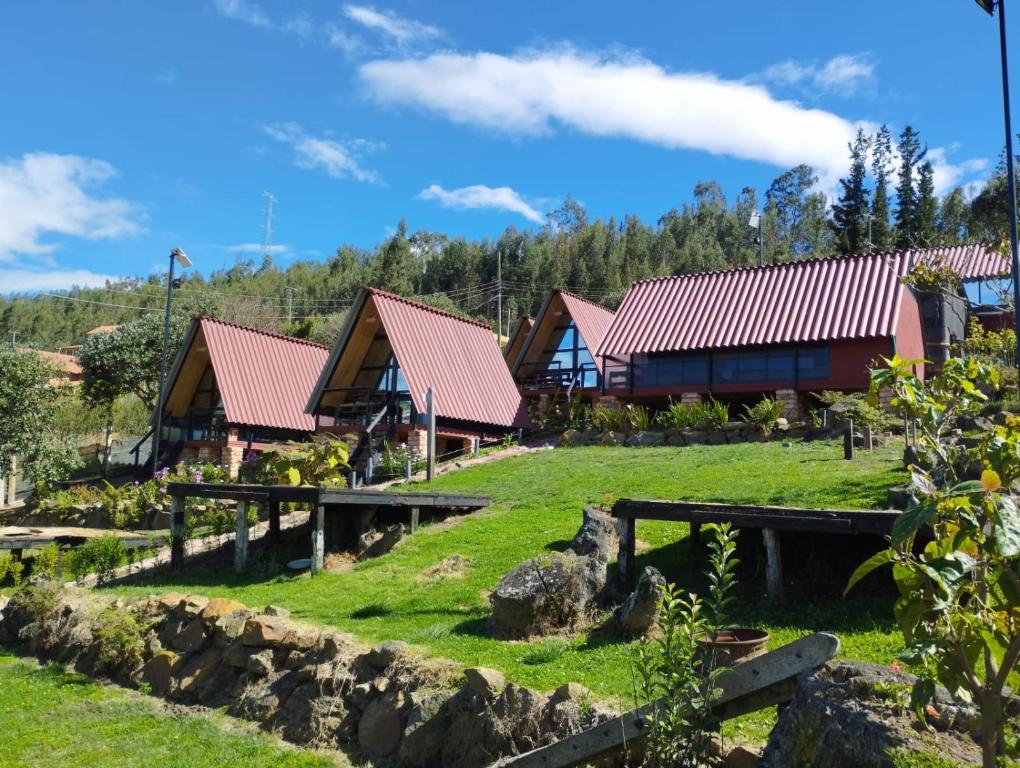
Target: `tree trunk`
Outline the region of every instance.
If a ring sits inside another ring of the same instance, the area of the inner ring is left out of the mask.
[[[1001,692],[991,691],[986,688],[982,695],[980,702],[981,712],[981,732],[982,762],[983,768],[997,768],[997,760],[1002,734],[1003,721],[1002,700]]]

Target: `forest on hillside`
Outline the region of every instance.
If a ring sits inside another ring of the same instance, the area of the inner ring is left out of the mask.
[[[421,230],[410,233],[402,220],[394,235],[370,251],[342,244],[327,261],[296,261],[281,269],[270,256],[244,261],[209,276],[186,273],[175,296],[175,309],[186,314],[206,313],[224,320],[331,343],[359,286],[371,285],[412,297],[491,323],[496,329],[497,296],[502,293],[502,327],[506,333],[520,314],[536,312],[547,289],[556,285],[612,307],[617,305],[632,280],[753,265],[758,261],[758,231],[748,225],[752,212],[763,210],[761,250],[767,263],[907,247],[919,248],[1001,238],[1008,221],[1006,177],[1002,161],[980,191],[970,199],[959,186],[940,198],[935,194],[934,171],[918,132],[909,126],[896,138],[884,126],[872,137],[861,131],[849,148],[849,167],[832,202],[817,187],[817,176],[810,166],[799,165],[776,176],[760,201],[758,191],[746,186],[730,199],[717,181],[697,182],[690,201],[668,211],[652,224],[629,214],[620,219],[590,219],[582,206],[570,196],[536,231],[509,227],[496,239],[469,240]],[[9,340],[47,350],[81,341],[86,331],[99,325],[129,322],[165,306],[165,275],[149,275],[92,288],[37,295],[0,298],[0,332]]]

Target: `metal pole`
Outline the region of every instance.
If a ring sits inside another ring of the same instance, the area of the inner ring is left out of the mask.
[[[427,427],[426,481],[430,482],[435,478],[436,424],[435,401],[435,394],[433,388],[428,388],[426,395]]]
[[[1011,262],[1014,305],[1014,323],[1017,336],[1018,350],[1017,360],[1020,365],[1020,254],[1018,254],[1018,242],[1016,188],[1013,145],[1013,135],[1011,124],[1006,37],[1005,0],[998,0],[1001,63],[1004,111],[1004,119],[1010,225]]]
[[[168,284],[167,299],[165,311],[163,339],[162,343],[160,373],[158,384],[158,393],[155,416],[152,453],[153,474],[159,469],[158,464],[164,380],[166,375],[167,356],[169,339],[169,328],[174,275],[175,257],[173,251],[170,256],[170,262],[168,276]]]
[[[497,249],[497,254],[497,342],[501,348],[503,336],[502,329],[502,292],[501,269],[501,249]]]
[[[760,224],[758,234],[759,266],[764,266],[763,244],[764,240],[764,208],[760,220]]]

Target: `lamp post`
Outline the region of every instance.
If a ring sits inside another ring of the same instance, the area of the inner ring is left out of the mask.
[[[757,231],[755,242],[758,247],[758,266],[764,266],[763,247],[763,227],[762,214],[755,210],[751,215],[748,222],[749,226]]]
[[[1010,109],[1004,0],[976,0],[977,4],[990,15],[994,15],[994,8],[998,6],[1001,70],[1004,112],[1005,146],[1008,191],[1010,236],[1014,321],[1018,344],[1017,364],[1020,365],[1020,254],[1018,254],[1018,243],[1016,185]]]
[[[153,474],[158,470],[159,445],[161,434],[161,422],[163,403],[163,390],[166,373],[172,295],[175,283],[179,284],[179,279],[175,281],[174,274],[175,263],[179,263],[183,269],[189,267],[193,264],[181,248],[175,248],[170,252],[169,259],[168,285],[161,353],[160,373],[158,383],[158,394],[155,415],[152,450]]]

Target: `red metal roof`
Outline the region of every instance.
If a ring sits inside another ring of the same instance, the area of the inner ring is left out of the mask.
[[[603,306],[572,293],[561,289],[552,289],[559,294],[587,347],[592,354],[597,369],[601,371],[602,367],[602,360],[594,356],[615,317],[615,313]]]
[[[305,405],[329,354],[329,348],[311,342],[201,317],[198,322],[204,335],[228,423],[303,431],[315,431],[314,418],[304,412]]]
[[[436,416],[508,427],[521,425],[521,398],[490,328],[486,325],[380,290],[368,288],[363,290],[372,297],[383,327],[408,386],[416,409],[420,412],[426,411],[425,394],[430,386],[436,391]]]
[[[915,262],[931,258],[940,257],[964,280],[986,279],[1008,275],[1011,271],[1010,264],[992,243],[984,242],[903,252]]]
[[[655,279],[633,283],[597,353],[603,357],[643,353],[797,342],[890,336],[894,333],[903,294],[907,290],[900,280],[908,262],[905,254],[875,255],[815,260],[752,268]]]

